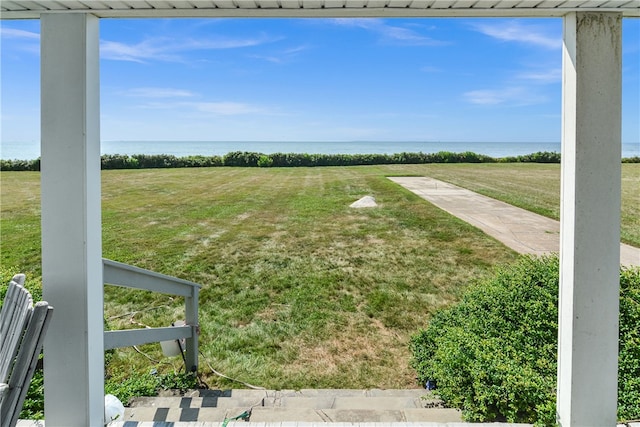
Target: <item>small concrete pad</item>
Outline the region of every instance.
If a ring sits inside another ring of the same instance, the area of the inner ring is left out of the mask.
[[[374,207],[378,206],[375,200],[372,196],[365,196],[363,197],[357,201],[351,204],[350,207],[355,208],[367,208]]]

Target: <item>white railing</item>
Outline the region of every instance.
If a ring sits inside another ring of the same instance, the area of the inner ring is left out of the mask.
[[[158,342],[186,339],[185,358],[186,368],[195,372],[198,368],[198,337],[199,333],[198,312],[198,298],[201,285],[185,280],[106,259],[103,259],[103,279],[105,284],[144,290],[185,297],[185,326],[179,326],[152,328],[108,331],[104,332],[104,350]]]

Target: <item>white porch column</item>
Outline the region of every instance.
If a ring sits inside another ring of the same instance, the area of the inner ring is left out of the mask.
[[[621,15],[613,13],[571,13],[564,18],[563,87],[562,192],[561,216],[559,345],[558,362],[558,420],[561,426],[616,426],[618,342],[621,170]]]
[[[42,264],[44,298],[55,308],[45,342],[45,415],[47,427],[73,427],[102,426],[104,414],[103,291],[102,269],[99,104],[99,21],[95,16],[80,13],[42,14],[41,21],[41,114]]]

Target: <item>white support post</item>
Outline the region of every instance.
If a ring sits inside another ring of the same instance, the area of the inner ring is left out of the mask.
[[[199,288],[195,287],[191,287],[191,296],[185,298],[185,309],[186,323],[192,327],[192,336],[186,340],[186,368],[188,372],[197,372],[198,368],[199,346],[198,348],[199,332],[199,319],[198,315],[199,297]]]
[[[99,101],[99,20],[94,16],[81,13],[43,14],[41,18],[41,152],[43,298],[54,307],[55,312],[45,340],[45,415],[47,427],[75,427],[102,426],[104,421],[103,282],[102,266]]]
[[[557,399],[558,421],[561,426],[616,426],[619,290],[621,167],[621,15],[614,13],[570,13],[564,19],[562,155],[559,338],[558,361],[558,392]]]

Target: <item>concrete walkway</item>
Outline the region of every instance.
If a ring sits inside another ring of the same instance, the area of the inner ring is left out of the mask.
[[[457,186],[427,177],[389,177],[391,181],[395,182],[442,209],[480,229],[519,253],[539,255],[559,252],[559,243],[560,223],[554,220],[485,196]],[[640,249],[621,243],[621,266],[640,266]]]

